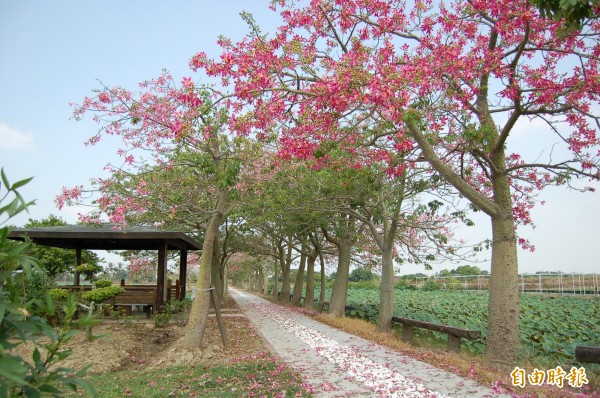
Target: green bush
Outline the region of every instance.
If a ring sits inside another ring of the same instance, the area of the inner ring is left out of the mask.
[[[102,267],[98,265],[88,263],[84,263],[76,267],[75,270],[77,272],[84,276],[89,282],[93,279],[94,275],[102,271]]]
[[[446,290],[457,291],[463,290],[463,285],[459,279],[455,278],[448,278],[445,280],[445,284]]]
[[[94,285],[98,288],[102,288],[111,286],[114,283],[110,280],[104,279],[102,279],[94,282]]]
[[[404,290],[416,290],[416,286],[413,285],[409,283],[407,279],[402,279],[395,284],[395,289]]]
[[[26,300],[31,302],[30,313],[40,316],[44,316],[44,311],[43,307],[46,300],[46,295],[50,289],[54,286],[54,282],[47,274],[43,268],[35,268],[31,269],[31,273],[27,278],[21,279],[21,289],[24,294]]]
[[[55,288],[50,290],[49,289],[48,293],[52,298],[55,302],[62,302],[66,301],[69,296],[69,291],[66,289],[59,288]]]
[[[349,275],[349,281],[352,282],[367,282],[372,280],[374,276],[374,275],[371,270],[363,267],[361,267],[354,269]]]
[[[163,313],[156,313],[154,316],[154,324],[156,328],[161,328],[168,324],[170,319],[170,315],[167,311]]]
[[[82,295],[82,301],[88,302],[101,303],[115,296],[124,292],[125,291],[123,288],[116,286],[109,286],[107,287],[103,287],[92,290],[87,292]]]
[[[442,283],[438,282],[436,282],[433,280],[430,280],[426,281],[421,289],[421,290],[426,291],[434,291],[441,290],[443,287]]]

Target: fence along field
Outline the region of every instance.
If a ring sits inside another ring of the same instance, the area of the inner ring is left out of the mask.
[[[523,274],[519,275],[521,292],[526,293],[569,294],[591,294],[600,295],[600,274],[572,273],[549,273],[545,274]],[[454,275],[442,277],[437,276],[427,277],[416,277],[408,279],[410,284],[420,288],[427,282],[432,280],[445,286],[463,290],[487,290],[490,275]]]

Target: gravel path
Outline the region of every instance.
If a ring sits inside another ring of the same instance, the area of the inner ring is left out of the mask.
[[[416,360],[364,339],[341,331],[318,322],[306,316],[271,303],[259,297],[230,287],[229,292],[259,332],[278,355],[303,376],[306,382],[314,387],[315,395],[319,397],[497,397],[509,398],[509,395],[500,394],[475,382]]]

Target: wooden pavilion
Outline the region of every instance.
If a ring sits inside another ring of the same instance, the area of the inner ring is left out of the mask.
[[[188,250],[201,250],[201,244],[182,232],[165,231],[150,227],[129,226],[122,228],[113,224],[105,224],[101,225],[73,225],[16,229],[9,233],[8,238],[15,240],[23,240],[27,238],[36,244],[76,250],[76,266],[81,265],[81,256],[82,250],[158,250],[157,281],[154,302],[155,311],[160,309],[166,300],[167,278],[167,254],[169,250],[178,250],[180,254],[179,271],[180,290],[178,296],[184,298],[186,293],[187,256]],[[80,285],[79,276],[76,274],[75,285]]]

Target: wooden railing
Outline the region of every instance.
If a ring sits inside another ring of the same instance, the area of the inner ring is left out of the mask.
[[[413,338],[413,328],[416,327],[443,333],[448,334],[447,351],[460,352],[461,339],[464,338],[475,340],[481,338],[481,332],[479,331],[472,330],[445,325],[438,324],[401,317],[392,317],[392,322],[397,323],[402,325],[402,339],[408,342],[412,342]]]
[[[577,362],[588,363],[595,363],[600,364],[600,347],[592,346],[585,346],[577,346],[575,350],[575,354]]]
[[[461,340],[463,338],[474,340],[481,338],[481,332],[479,331],[432,323],[423,321],[400,317],[392,317],[392,323],[396,323],[402,326],[402,339],[408,342],[413,342],[413,329],[417,327],[447,334],[448,336],[447,351],[460,352]],[[319,309],[322,312],[325,306],[329,307],[329,302],[323,302]],[[346,306],[344,311],[348,311],[354,308],[350,306]]]

